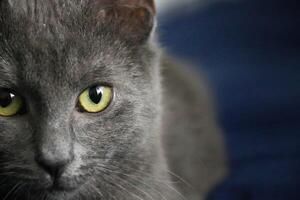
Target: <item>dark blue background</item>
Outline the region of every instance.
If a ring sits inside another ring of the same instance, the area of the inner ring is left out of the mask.
[[[210,200],[300,200],[300,6],[298,1],[260,0],[245,0],[240,2],[230,3],[218,3],[203,9],[160,22],[161,41],[172,53],[194,61],[208,77],[217,97],[220,121],[224,128],[231,168],[231,175],[211,195]]]

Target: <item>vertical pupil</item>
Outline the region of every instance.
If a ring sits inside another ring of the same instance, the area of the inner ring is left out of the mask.
[[[4,92],[6,91],[2,92],[0,90],[0,106],[4,108],[10,105],[12,101],[14,96],[10,93],[8,92]]]
[[[97,86],[90,88],[89,92],[89,96],[93,103],[97,104],[101,101],[102,97],[102,90],[100,86]]]

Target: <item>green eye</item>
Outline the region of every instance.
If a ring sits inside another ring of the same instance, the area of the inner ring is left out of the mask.
[[[99,86],[94,86],[87,89],[82,92],[79,97],[79,105],[82,110],[86,112],[93,113],[97,113],[102,111],[106,109],[109,105],[112,100],[113,92],[112,93],[112,88],[105,86],[101,86],[97,85]]]
[[[5,89],[0,89],[0,116],[6,117],[10,117],[15,115],[22,109],[23,103],[22,98],[10,91]]]

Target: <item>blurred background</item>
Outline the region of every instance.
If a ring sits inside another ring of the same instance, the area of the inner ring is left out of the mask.
[[[161,43],[172,54],[193,62],[199,71],[207,76],[216,97],[219,115],[219,120],[224,130],[231,171],[226,180],[211,192],[209,200],[300,200],[300,5],[300,1],[267,0],[157,0],[159,15],[159,24]]]

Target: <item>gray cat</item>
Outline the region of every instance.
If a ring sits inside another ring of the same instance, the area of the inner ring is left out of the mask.
[[[208,93],[203,85],[197,82],[198,78],[164,54],[156,41],[155,28],[155,9],[153,0],[0,0],[0,199],[51,200],[176,200],[184,199],[193,200],[203,199],[212,188],[221,181],[226,171],[226,162],[222,140],[216,123]]]

